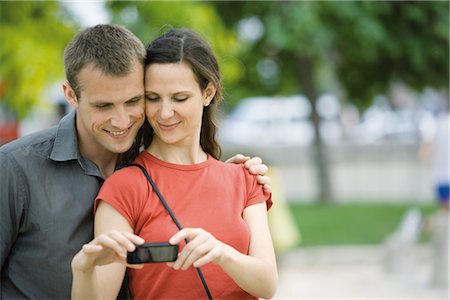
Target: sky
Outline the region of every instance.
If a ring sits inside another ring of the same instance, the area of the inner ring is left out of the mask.
[[[101,23],[109,23],[109,17],[106,10],[105,11],[104,6],[105,0],[60,0],[63,4],[71,10],[80,21],[81,26],[90,26],[95,25]]]

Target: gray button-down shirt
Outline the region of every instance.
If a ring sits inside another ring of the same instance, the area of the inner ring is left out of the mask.
[[[58,126],[23,137],[0,148],[0,201],[1,251],[0,255],[1,267],[1,283],[0,298],[27,298],[68,299],[70,295],[72,277],[70,263],[74,254],[79,251],[82,245],[93,238],[93,201],[103,181],[102,177],[96,165],[90,161],[83,158],[79,153],[75,125],[75,113],[73,112],[62,119]]]

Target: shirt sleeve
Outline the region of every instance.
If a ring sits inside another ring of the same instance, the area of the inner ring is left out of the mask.
[[[262,202],[266,202],[267,210],[269,210],[273,204],[272,201],[272,192],[265,192],[262,185],[257,182],[257,176],[249,173],[247,169],[243,166],[242,168],[244,175],[247,193],[247,201],[245,207]]]
[[[26,202],[27,195],[26,180],[22,170],[16,162],[6,154],[0,152],[0,227],[0,242],[1,246],[0,259],[2,269],[13,245],[18,235],[24,214],[24,206]]]
[[[148,196],[148,187],[144,177],[138,168],[128,167],[117,171],[106,180],[100,190],[94,205],[94,213],[96,210],[100,200],[107,202],[126,218],[132,228],[134,228]]]

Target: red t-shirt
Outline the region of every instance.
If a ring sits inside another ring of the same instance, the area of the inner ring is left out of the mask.
[[[268,210],[272,204],[271,195],[262,191],[262,186],[257,183],[255,176],[249,174],[242,164],[223,163],[209,156],[205,162],[191,165],[179,165],[161,161],[144,150],[135,161],[145,167],[183,227],[198,227],[210,232],[215,238],[231,246],[242,253],[248,254],[249,244],[249,230],[242,216],[244,209],[253,204],[266,202]],[[145,239],[146,242],[159,242],[166,241],[179,230],[167,212],[140,169],[136,167],[127,167],[116,172],[106,180],[96,200],[96,206],[100,198],[116,209],[126,218],[136,234]],[[175,298],[184,299],[207,298],[196,269],[192,267],[185,271],[172,269],[164,263],[145,264],[143,269],[129,269],[131,291],[135,299]],[[217,265],[211,263],[201,268],[209,288],[214,299],[256,299],[244,291]],[[186,243],[180,243],[180,251]]]

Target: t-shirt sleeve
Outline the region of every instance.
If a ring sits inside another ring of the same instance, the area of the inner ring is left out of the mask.
[[[148,186],[143,175],[140,172],[139,168],[127,167],[115,172],[106,180],[101,188],[97,197],[95,200],[94,208],[94,212],[96,211],[99,201],[101,200],[106,202],[114,208],[126,218],[132,228],[134,228],[139,217],[139,213],[141,212],[148,195]]]
[[[245,207],[262,202],[266,202],[267,210],[269,210],[273,204],[272,199],[272,192],[265,192],[262,185],[257,182],[257,176],[250,174],[247,169],[243,166],[242,168],[244,175],[247,193],[247,199]]]

